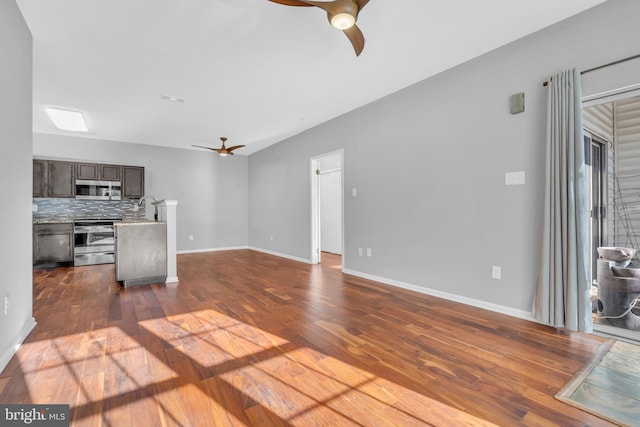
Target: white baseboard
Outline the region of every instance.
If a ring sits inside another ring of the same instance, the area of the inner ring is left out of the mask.
[[[209,248],[190,250],[183,250],[177,251],[177,254],[202,253],[207,252],[225,251],[230,250],[234,250],[249,249],[249,247],[247,246],[236,246],[234,247]]]
[[[251,246],[249,246],[248,249],[280,257],[308,264],[312,263],[310,259],[306,259],[299,257],[289,255],[280,253],[265,249]]]
[[[0,373],[4,370],[21,345],[36,325],[35,319],[32,316],[29,321],[22,330],[19,335],[8,347],[2,356],[0,356]]]
[[[400,281],[372,275],[348,269],[343,269],[343,273],[352,275],[390,285],[424,294],[441,298],[452,301],[461,303],[518,318],[531,321],[535,321],[531,313],[526,311],[491,303],[484,301],[466,297],[441,291],[414,285]]]
[[[233,250],[240,250],[247,249],[272,255],[308,264],[312,263],[309,259],[293,256],[269,250],[261,248],[250,246],[238,246],[236,247],[210,248],[205,249],[187,250],[177,251],[177,254],[202,253],[207,252],[211,252]]]

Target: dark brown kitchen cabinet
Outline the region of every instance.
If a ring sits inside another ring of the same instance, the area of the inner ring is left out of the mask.
[[[117,165],[90,163],[76,163],[76,179],[87,180],[116,181],[121,181],[121,172],[122,166]]]
[[[103,164],[99,164],[99,172],[100,180],[107,181],[121,181],[121,174],[122,166],[116,165]]]
[[[94,163],[74,162],[40,159],[33,159],[33,197],[68,198],[75,198],[76,179],[88,180],[121,181],[122,199],[140,199],[144,194],[145,168],[140,166],[128,166]]]
[[[140,199],[144,194],[144,167],[130,166],[122,166],[122,198],[133,199]]]
[[[75,163],[73,162],[33,159],[33,197],[48,197],[71,198],[75,197]]]
[[[74,232],[72,223],[48,223],[44,224],[33,224],[33,265],[39,264],[69,262],[73,261],[73,254]]]
[[[48,160],[41,160],[33,159],[33,197],[47,197],[47,186],[48,164]]]
[[[76,179],[85,180],[99,180],[99,171],[98,164],[92,163],[76,163]]]
[[[75,162],[53,161],[49,161],[47,177],[48,181],[48,193],[47,197],[67,198],[71,198],[75,197]]]

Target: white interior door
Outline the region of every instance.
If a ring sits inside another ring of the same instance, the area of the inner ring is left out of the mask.
[[[321,251],[333,253],[342,255],[342,239],[342,190],[341,173],[340,169],[329,172],[320,174],[318,183],[319,189],[320,225],[320,245]]]

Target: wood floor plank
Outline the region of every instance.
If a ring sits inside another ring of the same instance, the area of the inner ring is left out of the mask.
[[[34,270],[34,314],[37,326],[0,375],[0,403],[69,403],[73,426],[338,426],[489,426],[493,425],[596,426],[611,424],[554,398],[559,389],[594,356],[605,339],[546,326],[343,274],[338,267],[341,257],[323,253],[323,264],[314,266],[249,250],[239,250],[179,255],[178,264],[179,283],[122,288],[115,280],[114,265],[105,265]]]

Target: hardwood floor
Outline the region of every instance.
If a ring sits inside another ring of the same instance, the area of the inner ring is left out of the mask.
[[[70,404],[73,426],[366,426],[543,425],[578,426],[611,424],[553,398],[556,393],[594,355],[604,339],[545,326],[342,274],[339,257],[323,254],[323,265],[313,266],[248,250],[179,255],[178,263],[179,284],[158,284],[122,289],[115,280],[113,265],[34,270],[34,314],[37,326],[0,376],[0,403]]]

